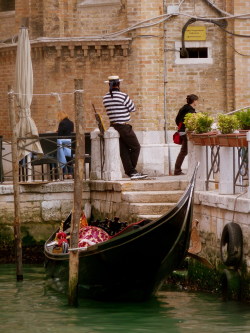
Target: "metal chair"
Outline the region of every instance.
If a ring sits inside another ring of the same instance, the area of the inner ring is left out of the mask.
[[[41,176],[43,181],[45,180],[45,176],[47,173],[48,180],[59,180],[60,178],[60,172],[57,159],[57,137],[58,137],[57,133],[41,133],[43,134],[39,134],[39,135],[41,146],[43,150],[44,155],[42,156],[41,156],[34,154],[31,161],[33,177],[34,180],[35,178],[35,166],[41,166]],[[44,166],[48,167],[47,168],[47,172],[44,171]]]

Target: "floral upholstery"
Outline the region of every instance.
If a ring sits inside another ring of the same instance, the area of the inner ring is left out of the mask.
[[[79,242],[78,246],[80,247],[84,247],[96,244],[108,240],[110,237],[107,232],[106,232],[102,229],[98,227],[92,226],[86,226],[82,228],[81,228],[79,232]]]

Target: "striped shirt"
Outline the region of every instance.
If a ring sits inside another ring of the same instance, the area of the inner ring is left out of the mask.
[[[113,99],[110,94],[111,93],[107,93],[103,98],[103,104],[109,117],[110,122],[113,123],[124,123],[130,121],[130,112],[134,112],[135,111],[135,107],[133,102],[129,97],[128,95],[122,92],[118,91],[113,91]]]

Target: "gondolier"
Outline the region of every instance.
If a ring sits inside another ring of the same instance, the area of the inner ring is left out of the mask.
[[[109,76],[107,81],[104,82],[109,83],[109,91],[103,98],[103,104],[105,108],[110,121],[110,125],[116,129],[120,135],[119,141],[120,145],[120,154],[123,165],[125,172],[131,179],[131,180],[148,178],[146,174],[139,173],[136,169],[137,162],[139,157],[140,149],[140,145],[135,133],[134,132],[131,125],[127,123],[130,121],[130,113],[135,111],[135,107],[133,102],[128,95],[120,91],[120,83],[122,80],[117,76]]]

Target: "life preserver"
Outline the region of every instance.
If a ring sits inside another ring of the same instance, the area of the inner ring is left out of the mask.
[[[223,263],[227,266],[229,266],[237,268],[241,264],[243,252],[243,239],[241,227],[236,223],[232,222],[227,224],[226,224],[223,230],[221,238],[220,246],[221,258]]]
[[[224,269],[221,276],[221,280],[222,296],[224,301],[231,300],[240,300],[242,296],[241,280],[241,276],[237,270],[225,269]]]

